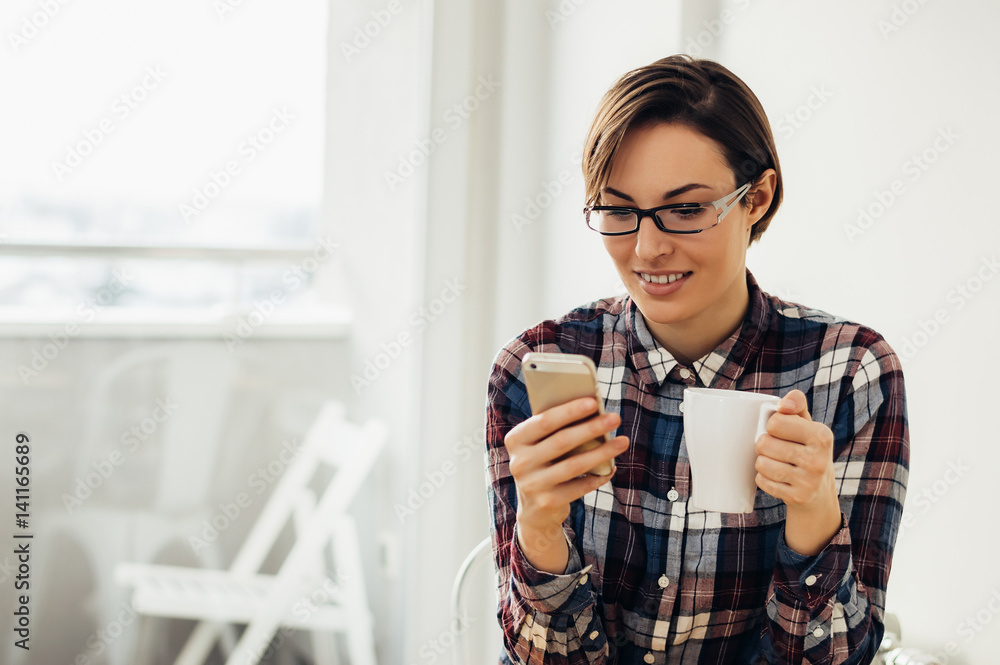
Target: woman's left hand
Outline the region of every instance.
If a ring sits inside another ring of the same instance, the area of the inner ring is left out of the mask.
[[[785,542],[793,550],[809,557],[822,550],[840,529],[841,513],[836,488],[833,461],[833,433],[825,424],[812,421],[805,395],[799,390],[793,390],[784,396],[776,413],[768,420],[766,431],[756,442],[756,485],[770,495],[785,502],[787,508],[785,530]]]

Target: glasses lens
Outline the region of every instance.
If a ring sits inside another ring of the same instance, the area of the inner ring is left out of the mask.
[[[661,210],[656,213],[659,220],[663,227],[671,231],[691,232],[710,228],[718,222],[718,212],[715,207],[709,204],[694,205],[677,208]]]
[[[589,212],[588,223],[591,228],[602,233],[620,233],[633,231],[636,227],[636,213],[623,210],[593,210]]]

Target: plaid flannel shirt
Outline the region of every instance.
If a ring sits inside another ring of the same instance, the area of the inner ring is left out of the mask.
[[[509,343],[497,354],[489,381],[486,423],[487,484],[499,602],[498,615],[505,639],[500,663],[593,664],[815,664],[870,663],[882,639],[886,584],[905,495],[909,450],[903,381],[899,361],[884,339],[872,329],[766,295],[747,271],[750,305],[742,327],[709,354],[685,367],[654,340],[633,301],[625,295],[597,301],[529,329]],[[807,394],[812,420],[826,424],[834,434],[834,465],[842,514],[842,527],[825,549],[811,558],[797,554],[784,544],[785,505],[758,489],[754,513],[728,514],[698,510],[689,504],[691,482],[679,406],[685,386],[746,390],[779,395],[798,388]],[[522,554],[516,539],[516,492],[503,439],[510,429],[531,415],[520,365],[529,351],[579,353],[593,359],[606,410],[622,416],[616,435],[627,435],[632,445],[617,458],[617,471],[605,485],[574,502],[564,528],[571,556],[562,575],[536,571]]]

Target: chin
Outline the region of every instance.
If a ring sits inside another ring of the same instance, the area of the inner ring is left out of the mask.
[[[653,323],[664,325],[677,323],[689,318],[690,312],[685,311],[686,308],[679,304],[660,302],[643,292],[636,294],[629,290],[630,295],[636,303],[644,318]]]

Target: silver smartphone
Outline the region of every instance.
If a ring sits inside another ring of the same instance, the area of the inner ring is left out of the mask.
[[[573,354],[531,352],[525,355],[522,365],[530,404],[533,415],[555,406],[583,397],[595,397],[598,407],[597,416],[604,413],[603,401],[598,391],[596,369],[592,360],[586,356]],[[608,435],[604,434],[575,448],[559,459],[590,450],[608,440]],[[588,474],[603,476],[613,473],[615,468],[614,458],[587,471]],[[596,416],[592,415],[584,418],[581,422]]]

